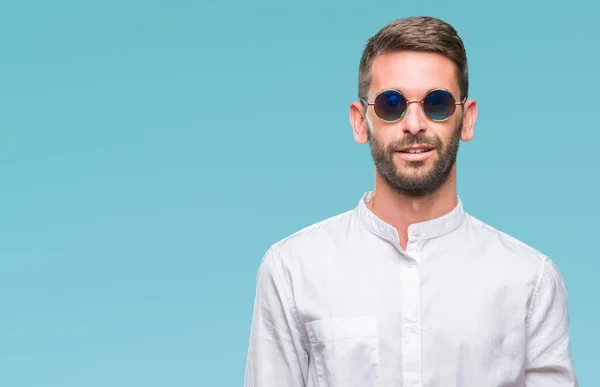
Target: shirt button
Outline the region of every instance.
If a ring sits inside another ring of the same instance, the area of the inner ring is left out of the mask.
[[[421,234],[419,230],[415,230],[411,232],[413,233],[412,234],[415,236],[419,236]]]

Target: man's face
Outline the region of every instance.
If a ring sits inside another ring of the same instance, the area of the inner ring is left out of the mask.
[[[389,123],[378,118],[371,105],[366,112],[367,134],[372,156],[377,170],[391,187],[402,194],[417,197],[434,193],[448,180],[456,161],[463,123],[463,111],[461,106],[457,106],[456,110],[450,118],[443,122],[433,122],[425,115],[421,103],[410,103],[407,108],[407,112],[400,121]],[[410,52],[379,55],[373,62],[371,71],[372,77],[370,92],[366,99],[371,103],[381,91],[388,89],[398,89],[408,101],[421,100],[433,89],[444,89],[450,91],[458,103],[461,96],[456,77],[455,65],[448,59],[438,54]],[[408,153],[405,148],[423,144],[432,150],[420,154]]]

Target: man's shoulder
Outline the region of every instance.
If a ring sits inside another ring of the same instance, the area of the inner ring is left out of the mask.
[[[327,250],[331,251],[331,247],[343,245],[339,240],[348,237],[345,231],[352,227],[354,220],[354,210],[347,211],[328,217],[304,227],[287,236],[272,243],[268,248],[259,265],[259,277],[263,272],[270,276],[277,275],[288,279],[296,273],[302,273],[310,269],[318,271],[320,258],[325,255]]]
[[[355,210],[351,209],[320,220],[301,228],[294,232],[270,244],[263,260],[266,258],[279,262],[285,266],[289,264],[308,264],[307,259],[312,260],[318,259],[324,252],[344,245],[346,240],[350,237],[348,231],[356,226]]]
[[[303,227],[275,242],[271,245],[271,249],[283,252],[290,248],[309,247],[312,245],[320,245],[325,241],[335,237],[343,233],[350,225],[354,220],[355,211],[352,209],[334,215],[313,223],[307,226]]]
[[[486,246],[485,250],[497,257],[508,263],[522,267],[529,267],[536,272],[551,259],[539,249],[506,231],[493,226],[486,222],[472,215],[468,215],[472,229],[474,230],[480,244]]]

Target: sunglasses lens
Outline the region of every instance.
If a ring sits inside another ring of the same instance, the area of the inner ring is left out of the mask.
[[[395,121],[403,117],[407,105],[406,100],[399,92],[390,90],[382,93],[377,96],[374,102],[374,110],[379,118],[385,121]]]
[[[432,121],[443,121],[449,118],[454,112],[456,108],[454,97],[449,92],[442,90],[436,90],[429,94],[425,99],[423,103],[424,112]]]

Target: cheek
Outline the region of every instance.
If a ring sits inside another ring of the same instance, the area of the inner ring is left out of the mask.
[[[401,135],[403,130],[398,123],[378,123],[377,128],[374,128],[371,122],[367,122],[367,125],[369,136],[376,139],[379,145],[382,146],[388,147],[395,143],[397,143],[402,140],[403,136]]]
[[[447,123],[443,128],[439,128],[435,136],[440,142],[443,149],[447,149],[450,144],[455,142],[460,139],[461,132],[462,122],[453,121],[452,123]]]
[[[387,149],[390,145],[390,141],[389,136],[385,129],[379,128],[376,131],[371,125],[367,125],[367,129],[368,129],[367,133],[369,141],[371,142],[379,148],[383,149]]]

